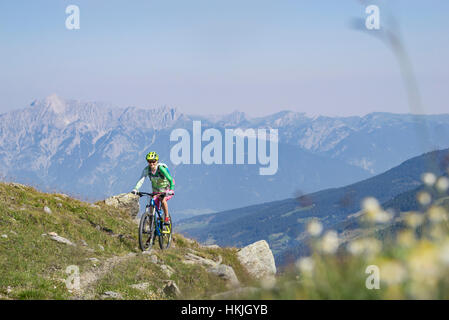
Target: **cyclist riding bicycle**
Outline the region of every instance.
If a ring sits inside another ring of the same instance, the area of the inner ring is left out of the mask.
[[[151,181],[153,192],[155,193],[157,192],[166,193],[165,197],[159,196],[155,196],[155,202],[156,206],[159,206],[159,201],[161,201],[161,205],[164,212],[164,223],[169,225],[170,221],[170,216],[168,212],[168,208],[167,201],[173,197],[174,193],[174,180],[169,172],[166,164],[158,162],[159,158],[156,152],[150,152],[146,155],[146,159],[149,165],[143,169],[141,176],[138,181],[136,185],[132,191],[133,194],[137,194],[147,176]]]

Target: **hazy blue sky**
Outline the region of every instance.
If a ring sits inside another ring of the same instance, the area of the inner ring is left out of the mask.
[[[0,112],[26,107],[32,100],[56,93],[65,98],[105,101],[124,106],[154,107],[167,104],[187,113],[224,113],[238,109],[252,115],[263,115],[286,109],[314,114],[337,115],[361,115],[374,111],[409,112],[404,89],[397,64],[391,51],[378,39],[350,28],[351,18],[366,18],[365,6],[354,0],[164,0],[153,1],[65,0],[43,1],[1,0],[0,5]],[[387,11],[393,14],[399,23],[403,39],[414,66],[427,114],[447,112],[449,97],[449,0],[373,0],[368,2],[381,7],[381,25],[384,26]],[[71,4],[80,6],[81,30],[67,30],[65,8]]]

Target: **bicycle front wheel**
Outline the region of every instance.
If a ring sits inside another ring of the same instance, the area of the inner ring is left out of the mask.
[[[169,248],[171,243],[172,237],[172,229],[173,225],[171,219],[170,222],[168,225],[166,225],[162,222],[161,221],[162,226],[161,233],[159,237],[159,243],[161,250],[164,250]]]
[[[150,208],[150,209],[145,211],[141,218],[139,226],[139,245],[141,250],[144,251],[151,250],[154,240],[155,229],[154,208]]]

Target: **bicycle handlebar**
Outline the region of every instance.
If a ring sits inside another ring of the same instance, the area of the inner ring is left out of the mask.
[[[146,195],[151,197],[155,196],[160,195],[164,197],[168,195],[171,195],[165,192],[148,193],[146,192],[137,192],[137,194],[140,198],[141,197]]]

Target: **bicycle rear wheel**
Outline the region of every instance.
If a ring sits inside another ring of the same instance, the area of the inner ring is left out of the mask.
[[[168,225],[164,225],[163,221],[162,223],[161,221],[162,226],[161,233],[159,236],[159,243],[161,250],[164,250],[169,248],[171,243],[172,237],[172,229],[173,225],[171,219],[170,222]]]
[[[155,226],[154,212],[154,208],[151,207],[145,211],[141,218],[139,226],[139,245],[141,250],[144,251],[151,250],[152,246],[154,242]]]

